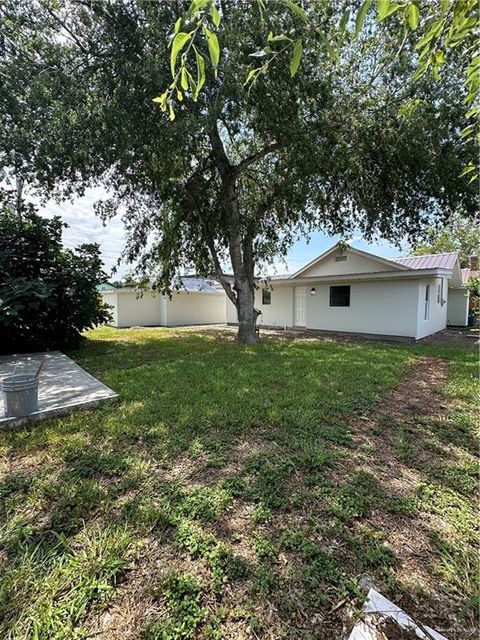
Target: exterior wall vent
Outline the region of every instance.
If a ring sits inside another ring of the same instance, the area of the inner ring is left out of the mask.
[[[342,262],[347,260],[347,256],[345,255],[335,256],[335,262]]]

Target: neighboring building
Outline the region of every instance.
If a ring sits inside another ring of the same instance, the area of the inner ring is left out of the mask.
[[[466,326],[468,322],[468,297],[457,253],[450,253],[388,260],[354,248],[336,245],[290,276],[276,276],[263,283],[256,293],[255,306],[262,312],[261,325],[277,327],[299,327],[326,331],[399,336],[419,339],[444,329],[447,325]],[[227,323],[236,323],[236,309],[227,299]]]
[[[225,295],[223,289],[215,281],[190,276],[182,278],[182,285],[178,291],[173,291],[171,298],[154,292],[140,291],[132,287],[127,287],[104,289],[100,292],[104,302],[112,306],[113,326],[119,327],[140,326],[175,326],[226,323],[226,315]]]
[[[116,288],[113,284],[109,283],[102,283],[97,287],[97,291],[100,293],[104,292],[105,291],[109,291]]]

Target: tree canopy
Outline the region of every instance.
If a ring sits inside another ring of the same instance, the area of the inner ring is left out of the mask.
[[[284,254],[297,237],[314,229],[346,235],[359,228],[367,239],[377,235],[395,242],[406,236],[413,240],[432,218],[446,218],[459,207],[469,215],[475,211],[475,188],[458,175],[471,159],[471,150],[459,143],[458,133],[466,124],[460,66],[454,55],[448,62],[451,72],[439,83],[426,74],[413,86],[411,80],[415,57],[414,42],[407,37],[401,53],[393,46],[388,31],[373,27],[346,46],[339,61],[331,59],[320,36],[304,42],[303,60],[292,77],[291,69],[280,60],[273,60],[261,82],[245,87],[245,78],[252,65],[252,41],[261,47],[268,23],[282,34],[294,33],[299,18],[272,2],[267,16],[244,10],[243,2],[222,2],[221,59],[200,42],[193,67],[185,69],[195,78],[200,66],[206,65],[205,84],[194,98],[189,88],[183,91],[171,122],[152,101],[170,81],[171,28],[190,6],[186,3],[153,3],[140,0],[111,0],[106,3],[63,1],[56,8],[32,1],[5,5],[15,29],[10,33],[0,68],[8,80],[0,90],[1,116],[9,126],[1,141],[1,159],[7,167],[20,167],[25,178],[42,192],[60,196],[81,191],[89,184],[102,183],[113,196],[98,205],[98,213],[108,219],[122,205],[128,236],[125,258],[139,261],[139,272],[155,277],[158,289],[166,290],[179,270],[192,267],[198,274],[216,275],[237,308],[242,342],[255,342],[254,274],[277,254]],[[339,16],[325,3],[312,3],[311,10],[326,33]],[[233,284],[223,276],[224,266],[235,275]],[[35,52],[31,60],[31,38],[35,40]],[[25,136],[31,145],[21,146]]]
[[[428,226],[424,233],[424,239],[413,248],[412,255],[422,255],[435,253],[458,252],[462,267],[469,267],[471,256],[478,256],[480,245],[480,230],[478,226],[458,213],[451,217],[446,225],[439,226]]]

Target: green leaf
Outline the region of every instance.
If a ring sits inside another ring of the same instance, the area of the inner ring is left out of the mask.
[[[181,50],[191,37],[191,34],[181,32],[177,34],[173,40],[170,60],[170,62],[172,77],[175,77],[175,72],[176,60]]]
[[[360,32],[363,27],[366,17],[371,5],[372,0],[365,0],[361,6],[357,15],[355,23],[355,35],[357,38]]]
[[[183,65],[181,72],[181,86],[184,91],[188,91],[189,85],[186,67],[184,66]]]
[[[462,171],[460,174],[460,177],[464,176],[476,170],[476,167],[471,161]]]
[[[435,53],[435,61],[437,65],[444,65],[446,61],[444,54],[442,50],[437,50]]]
[[[207,43],[211,62],[214,68],[215,76],[217,78],[217,69],[219,61],[220,55],[220,48],[217,36],[208,29],[205,26],[203,30],[207,38]]]
[[[339,58],[338,52],[337,52],[331,44],[327,36],[321,29],[317,29],[317,32],[320,36],[322,41],[325,46],[330,57],[333,61],[338,62]]]
[[[415,45],[415,49],[421,49],[432,41],[441,30],[445,22],[445,18],[441,18],[432,25],[427,31],[421,40]]]
[[[407,14],[407,18],[409,27],[413,30],[417,29],[419,22],[419,9],[417,5],[413,3],[408,5]]]
[[[221,19],[220,14],[214,2],[212,2],[212,4],[210,8],[210,14],[214,25],[217,29],[219,27]]]
[[[272,32],[271,31],[268,35],[267,39],[270,43],[271,42],[292,41],[290,40],[292,39],[285,35],[280,35],[274,36]]]
[[[167,91],[166,91],[160,96],[153,99],[153,102],[158,103],[159,103],[162,110],[163,111],[167,110],[166,109]]]
[[[294,12],[306,25],[308,21],[308,17],[307,14],[304,9],[290,0],[284,0],[285,5],[293,12]]]
[[[180,17],[176,22],[174,28],[174,34],[176,34],[179,32],[182,21],[182,17]]]
[[[339,25],[340,31],[344,31],[348,23],[350,16],[350,10],[348,9],[346,10],[345,10],[340,21]]]
[[[173,108],[170,102],[168,106],[169,108],[169,117],[170,121],[173,121],[175,118],[175,113]]]
[[[251,82],[252,82],[261,69],[261,67],[259,68],[257,68],[250,70],[244,83],[244,86],[246,86]]]
[[[196,47],[194,47],[195,57],[196,55],[197,71],[197,81],[195,86],[193,90],[193,100],[196,101],[198,97],[200,91],[205,83],[206,78],[205,69],[205,62],[203,57],[198,51]]]
[[[395,12],[399,9],[405,6],[405,5],[390,2],[390,0],[377,0],[377,5],[378,15],[377,19],[379,22]]]
[[[197,11],[203,8],[208,5],[209,1],[210,0],[193,0],[187,12],[186,16],[189,17],[193,16]]]
[[[292,57],[290,63],[290,70],[291,78],[295,76],[298,70],[301,60],[303,52],[303,47],[302,40],[300,39],[295,42]]]

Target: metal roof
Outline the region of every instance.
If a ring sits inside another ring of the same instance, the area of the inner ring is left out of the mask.
[[[217,282],[215,280],[190,276],[176,278],[172,283],[172,287],[177,287],[181,290],[189,292],[218,293],[221,289],[221,285]]]
[[[395,258],[394,257],[393,261],[412,269],[443,268],[453,270],[454,267],[458,259],[458,253],[454,252],[449,253],[435,254]]]

